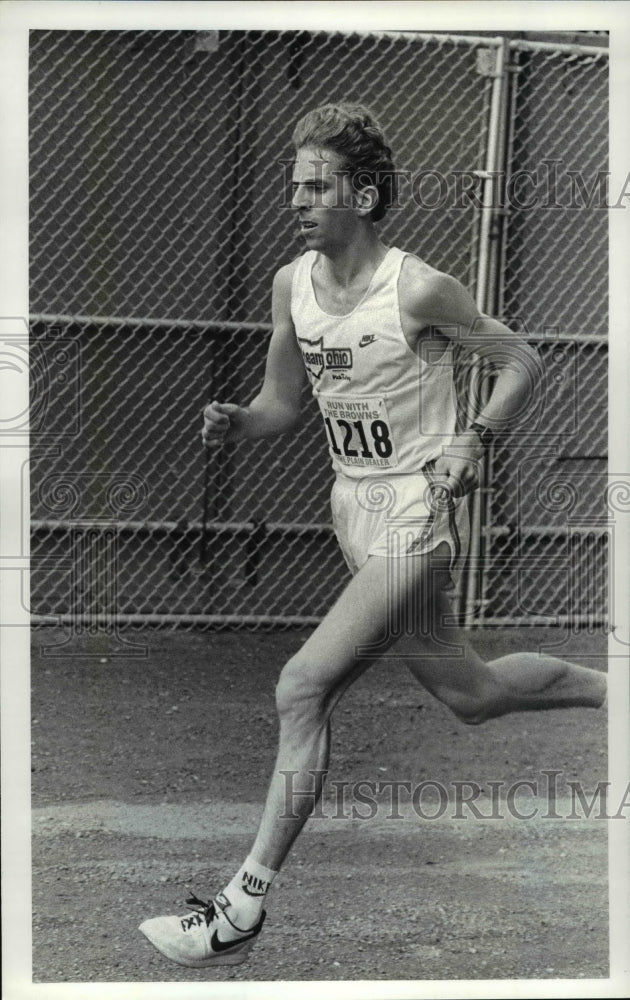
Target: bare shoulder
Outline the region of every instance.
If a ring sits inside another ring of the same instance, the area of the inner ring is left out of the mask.
[[[436,309],[441,313],[445,303],[454,296],[460,296],[465,290],[462,285],[456,278],[431,266],[417,257],[410,254],[404,258],[401,270],[399,285],[399,294],[402,306],[412,312],[431,315],[435,314]]]
[[[273,291],[282,294],[290,294],[293,278],[298,265],[301,258],[298,256],[287,264],[280,267],[274,276],[273,283]]]
[[[401,270],[399,286],[399,304],[404,320],[420,329],[426,326],[434,326],[441,327],[453,324],[471,324],[479,315],[475,302],[460,281],[448,274],[432,267],[413,255],[406,256]]]
[[[299,257],[278,269],[274,276],[272,290],[272,318],[274,327],[293,327],[291,316],[291,295],[293,278],[300,259]]]

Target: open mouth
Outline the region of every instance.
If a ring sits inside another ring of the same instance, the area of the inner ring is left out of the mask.
[[[307,220],[299,220],[299,226],[302,231],[310,230],[317,227],[315,223]]]

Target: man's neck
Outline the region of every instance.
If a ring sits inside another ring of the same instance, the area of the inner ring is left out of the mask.
[[[338,250],[334,250],[321,255],[321,262],[322,272],[327,280],[331,280],[340,288],[350,288],[363,280],[367,277],[369,281],[387,253],[387,248],[372,229],[371,231],[360,238]]]

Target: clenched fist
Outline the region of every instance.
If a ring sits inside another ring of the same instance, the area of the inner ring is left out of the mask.
[[[435,462],[434,471],[436,477],[435,494],[443,499],[449,497],[457,499],[464,495],[472,492],[479,486],[482,475],[484,450],[475,431],[467,431],[454,438],[451,444]]]
[[[218,448],[224,444],[241,440],[246,436],[247,410],[235,404],[214,401],[206,406],[203,412],[204,425],[201,433],[204,446],[210,448]]]

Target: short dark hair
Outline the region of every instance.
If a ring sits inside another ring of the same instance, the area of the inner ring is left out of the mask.
[[[291,139],[296,150],[306,147],[325,148],[338,154],[342,158],[343,169],[350,171],[355,187],[375,186],[378,193],[378,201],[372,210],[371,217],[375,222],[380,221],[396,198],[396,175],[390,147],[386,144],[383,132],[372,113],[362,105],[348,103],[326,104],[308,112],[297,122]]]

